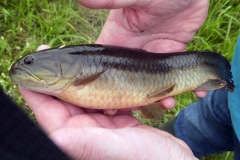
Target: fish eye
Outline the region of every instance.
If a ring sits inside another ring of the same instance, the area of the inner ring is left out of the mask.
[[[32,56],[27,56],[26,58],[25,56],[24,63],[28,65],[29,65],[33,63],[34,59]]]

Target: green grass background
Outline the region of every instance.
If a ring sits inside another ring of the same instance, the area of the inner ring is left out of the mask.
[[[94,43],[102,28],[108,14],[108,10],[92,10],[82,7],[73,0],[66,1],[64,0],[43,0],[39,1],[31,0],[24,0],[20,1],[14,0],[2,0],[0,3],[0,74],[0,86],[33,120],[35,120],[32,112],[31,112],[19,93],[15,84],[11,82],[8,73],[10,66],[15,60],[22,56],[35,51],[38,46],[42,44],[47,44],[51,46],[60,46],[64,44]],[[188,50],[209,50],[219,52],[230,60],[231,60],[237,38],[240,33],[240,5],[239,0],[225,0],[220,1],[216,0],[210,0],[210,7],[208,17],[202,28],[198,31],[192,42],[187,47]],[[168,112],[163,120],[159,121],[151,121],[142,118],[138,111],[134,113],[134,114],[145,123],[154,127],[158,127],[169,120],[171,118],[177,115],[180,110],[189,104],[194,102],[198,99],[191,93],[186,93],[176,97],[177,103],[176,107]],[[224,153],[203,157],[202,160],[229,160],[233,159],[233,152],[226,152]]]

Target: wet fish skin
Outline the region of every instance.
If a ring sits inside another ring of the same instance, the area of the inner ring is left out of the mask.
[[[204,88],[205,90],[214,89],[218,89],[224,87],[232,92],[234,90],[234,86],[230,69],[231,67],[228,61],[222,56],[214,52],[195,51],[191,51],[171,53],[162,53],[160,54],[152,53],[139,49],[134,49],[114,46],[91,44],[92,45],[70,46],[40,51],[24,57],[17,62],[13,64],[10,70],[10,76],[17,84],[31,90],[48,94],[53,95],[69,102],[86,108],[105,109],[114,109],[125,108],[148,105],[153,103],[163,98],[180,94],[184,92],[200,89],[204,85],[206,87],[210,84],[210,88]],[[170,87],[166,93],[160,92]],[[208,80],[216,80],[210,82]],[[205,84],[207,81],[208,85]]]

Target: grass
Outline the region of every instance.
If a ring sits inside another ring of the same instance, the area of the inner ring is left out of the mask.
[[[30,117],[34,119],[34,115],[29,109],[17,90],[17,86],[11,82],[8,73],[9,67],[14,61],[20,57],[36,50],[37,47],[41,44],[47,44],[51,46],[60,46],[64,44],[94,43],[102,28],[108,13],[106,10],[90,10],[82,7],[74,1],[70,1],[58,0],[60,1],[48,0],[37,1],[31,0],[20,1],[14,0],[11,1],[3,0],[0,3],[0,57],[0,71],[1,75],[0,82],[1,87]],[[187,50],[213,50],[221,53],[231,61],[237,37],[240,33],[240,5],[238,0],[228,0],[224,1],[210,0],[211,4],[208,17],[202,28],[198,31],[192,42],[188,46]],[[191,93],[186,93],[176,97],[177,103],[176,107],[168,112],[162,121],[152,121],[141,118],[140,114],[137,112],[135,113],[143,122],[152,126],[157,127],[166,122],[171,118],[177,115],[181,109],[197,100],[195,96]],[[202,160],[229,160],[233,159],[233,152],[224,152],[226,153],[203,157]]]

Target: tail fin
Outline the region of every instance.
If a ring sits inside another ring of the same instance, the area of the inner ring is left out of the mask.
[[[232,79],[233,78],[231,70],[231,66],[229,62],[225,57],[221,56],[218,57],[220,57],[219,60],[220,70],[221,76],[224,81],[226,81],[227,85],[225,87],[228,91],[233,92],[235,87],[234,82]]]

